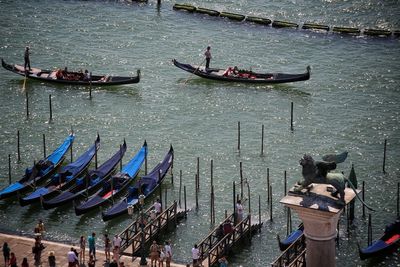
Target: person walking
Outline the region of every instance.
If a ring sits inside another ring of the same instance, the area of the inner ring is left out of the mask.
[[[54,251],[50,251],[49,253],[48,260],[49,267],[55,267],[56,265],[56,260],[55,256]]]
[[[40,265],[41,261],[41,257],[42,251],[45,247],[44,246],[41,242],[41,239],[38,235],[35,239],[35,243],[33,249],[32,247],[32,251],[34,255],[35,264],[38,265]]]
[[[24,56],[24,70],[26,71],[28,65],[29,70],[28,68],[29,72],[31,70],[30,61],[30,55],[29,46],[26,46]]]
[[[80,238],[79,245],[80,243],[80,251],[79,253],[80,263],[85,263],[85,254],[86,244],[86,240],[84,236],[82,235]]]
[[[2,249],[5,263],[5,266],[8,266],[10,258],[10,249],[7,242],[4,242]]]
[[[121,243],[122,241],[121,237],[118,237],[120,236],[116,234],[113,239],[113,254],[114,260],[115,258],[118,263],[119,260],[119,256]]]
[[[164,264],[165,256],[164,250],[161,245],[160,249],[159,258],[159,266],[157,267],[164,267]]]
[[[22,263],[21,262],[21,267],[29,267],[29,265],[28,261],[26,257],[24,257]]]
[[[241,199],[237,200],[236,207],[236,217],[237,219],[236,224],[241,222],[243,219],[244,209],[241,203]]]
[[[89,255],[93,255],[93,258],[96,262],[96,241],[95,237],[96,235],[94,231],[88,238],[89,250]]]
[[[17,260],[14,252],[11,252],[10,255],[9,266],[12,267],[17,267]]]
[[[198,267],[199,265],[200,252],[197,245],[198,244],[194,244],[194,246],[191,251],[192,253],[193,267]]]
[[[105,262],[110,262],[111,257],[110,253],[111,249],[111,241],[109,237],[108,238],[108,234],[104,234],[104,247],[106,259]]]
[[[170,267],[171,259],[172,261],[172,251],[170,243],[167,241],[166,240],[164,248],[165,252],[166,266],[166,267]]]
[[[159,259],[159,248],[156,241],[153,241],[151,246],[150,247],[150,255],[151,263],[151,267],[157,267],[157,263]]]
[[[206,65],[206,71],[209,68],[211,59],[212,59],[211,52],[210,53],[211,48],[212,47],[208,46],[204,54],[205,55]]]
[[[78,257],[76,255],[73,247],[72,246],[70,250],[67,254],[68,264],[69,267],[75,267],[78,260]]]
[[[156,212],[157,217],[162,211],[162,207],[161,202],[159,198],[157,198],[153,205],[154,208]]]

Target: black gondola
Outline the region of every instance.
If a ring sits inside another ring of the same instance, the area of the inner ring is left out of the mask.
[[[379,239],[372,242],[372,244],[367,247],[362,249],[359,246],[359,255],[362,260],[372,257],[382,256],[395,250],[399,246],[400,242],[400,216],[395,222],[387,226],[383,235]]]
[[[297,229],[291,233],[282,241],[281,242],[280,238],[278,234],[277,237],[279,245],[280,250],[283,251],[287,249],[294,241],[302,235],[304,230],[304,226],[302,222]]]
[[[109,177],[114,170],[117,165],[122,159],[125,153],[127,147],[125,141],[120,149],[109,159],[96,169],[89,171],[87,175],[76,180],[75,185],[71,187],[68,191],[65,191],[59,195],[51,199],[42,201],[42,205],[44,209],[48,209],[55,208],[73,201],[73,200],[85,195],[87,196],[95,192]]]
[[[212,68],[207,69],[204,67],[181,63],[174,59],[173,60],[173,64],[177,67],[183,70],[196,75],[203,78],[214,80],[232,82],[250,83],[259,84],[269,84],[284,83],[302,81],[310,79],[310,67],[308,66],[306,72],[301,74],[270,73],[257,73],[252,71],[244,70],[237,70],[231,67],[226,69]]]
[[[137,83],[140,81],[140,70],[137,70],[137,76],[128,77],[124,76],[93,75],[87,79],[84,78],[84,74],[80,72],[73,72],[67,71],[61,76],[57,77],[60,70],[55,70],[55,71],[36,68],[31,68],[31,70],[25,72],[24,66],[15,64],[13,65],[6,63],[2,58],[2,65],[5,69],[17,74],[31,79],[38,80],[44,82],[48,82],[69,85],[82,85],[87,86],[91,85],[96,86],[107,86],[128,84]]]
[[[139,197],[142,193],[146,199],[147,197],[158,188],[161,184],[168,171],[171,167],[173,163],[173,148],[171,145],[170,149],[163,159],[148,175],[144,176],[137,180],[133,186],[129,188],[129,192],[126,197],[106,211],[102,213],[103,221],[107,221],[126,213],[127,215],[129,206],[136,206],[139,202]]]

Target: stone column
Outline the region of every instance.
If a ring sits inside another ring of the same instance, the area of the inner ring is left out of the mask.
[[[302,221],[304,225],[304,234],[306,238],[306,263],[307,267],[336,267],[336,262],[335,258],[336,254],[335,239],[337,235],[337,226],[340,215],[344,208],[337,204],[337,199],[333,198],[328,191],[326,184],[314,184],[309,194],[294,194],[293,190],[289,191],[289,195],[285,196],[280,202],[286,206],[294,210]],[[345,201],[347,205],[355,196],[355,192],[349,189],[345,189]]]

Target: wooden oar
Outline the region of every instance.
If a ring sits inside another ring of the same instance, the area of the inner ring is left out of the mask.
[[[27,77],[27,73],[25,69],[25,75],[24,79],[23,86],[22,90],[25,90]]]
[[[190,75],[184,83],[185,84],[189,81],[192,75],[193,74],[197,72],[204,63],[206,59],[203,59],[203,60],[200,64]]]

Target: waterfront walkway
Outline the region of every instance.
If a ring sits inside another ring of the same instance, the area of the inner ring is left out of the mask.
[[[32,251],[32,247],[34,244],[34,239],[32,238],[11,235],[0,233],[0,246],[2,247],[5,241],[7,242],[12,252],[16,254],[18,266],[20,266],[22,261],[24,257],[27,257],[30,267],[34,267],[34,261]],[[45,248],[42,253],[42,267],[49,267],[48,263],[47,258],[50,251],[54,251],[56,259],[56,267],[68,267],[67,254],[71,247],[76,248],[79,252],[79,247],[60,243],[43,240],[42,243],[44,244]],[[135,258],[133,262],[131,257],[123,256],[122,255],[121,259],[124,263],[126,267],[136,267],[140,266],[139,264],[140,258]],[[96,265],[97,267],[102,266],[107,266],[109,265],[104,263],[105,255],[103,250],[96,249],[96,254],[97,258]],[[182,267],[187,266],[181,264],[171,263],[171,267]],[[102,244],[103,240],[97,239],[97,244]],[[4,266],[3,257],[1,257],[1,261],[0,266]],[[86,254],[86,261],[87,263],[89,252],[87,249]],[[148,257],[148,266],[150,266],[150,260]],[[80,267],[85,267],[85,264],[81,264]],[[165,267],[165,261],[164,264]]]

